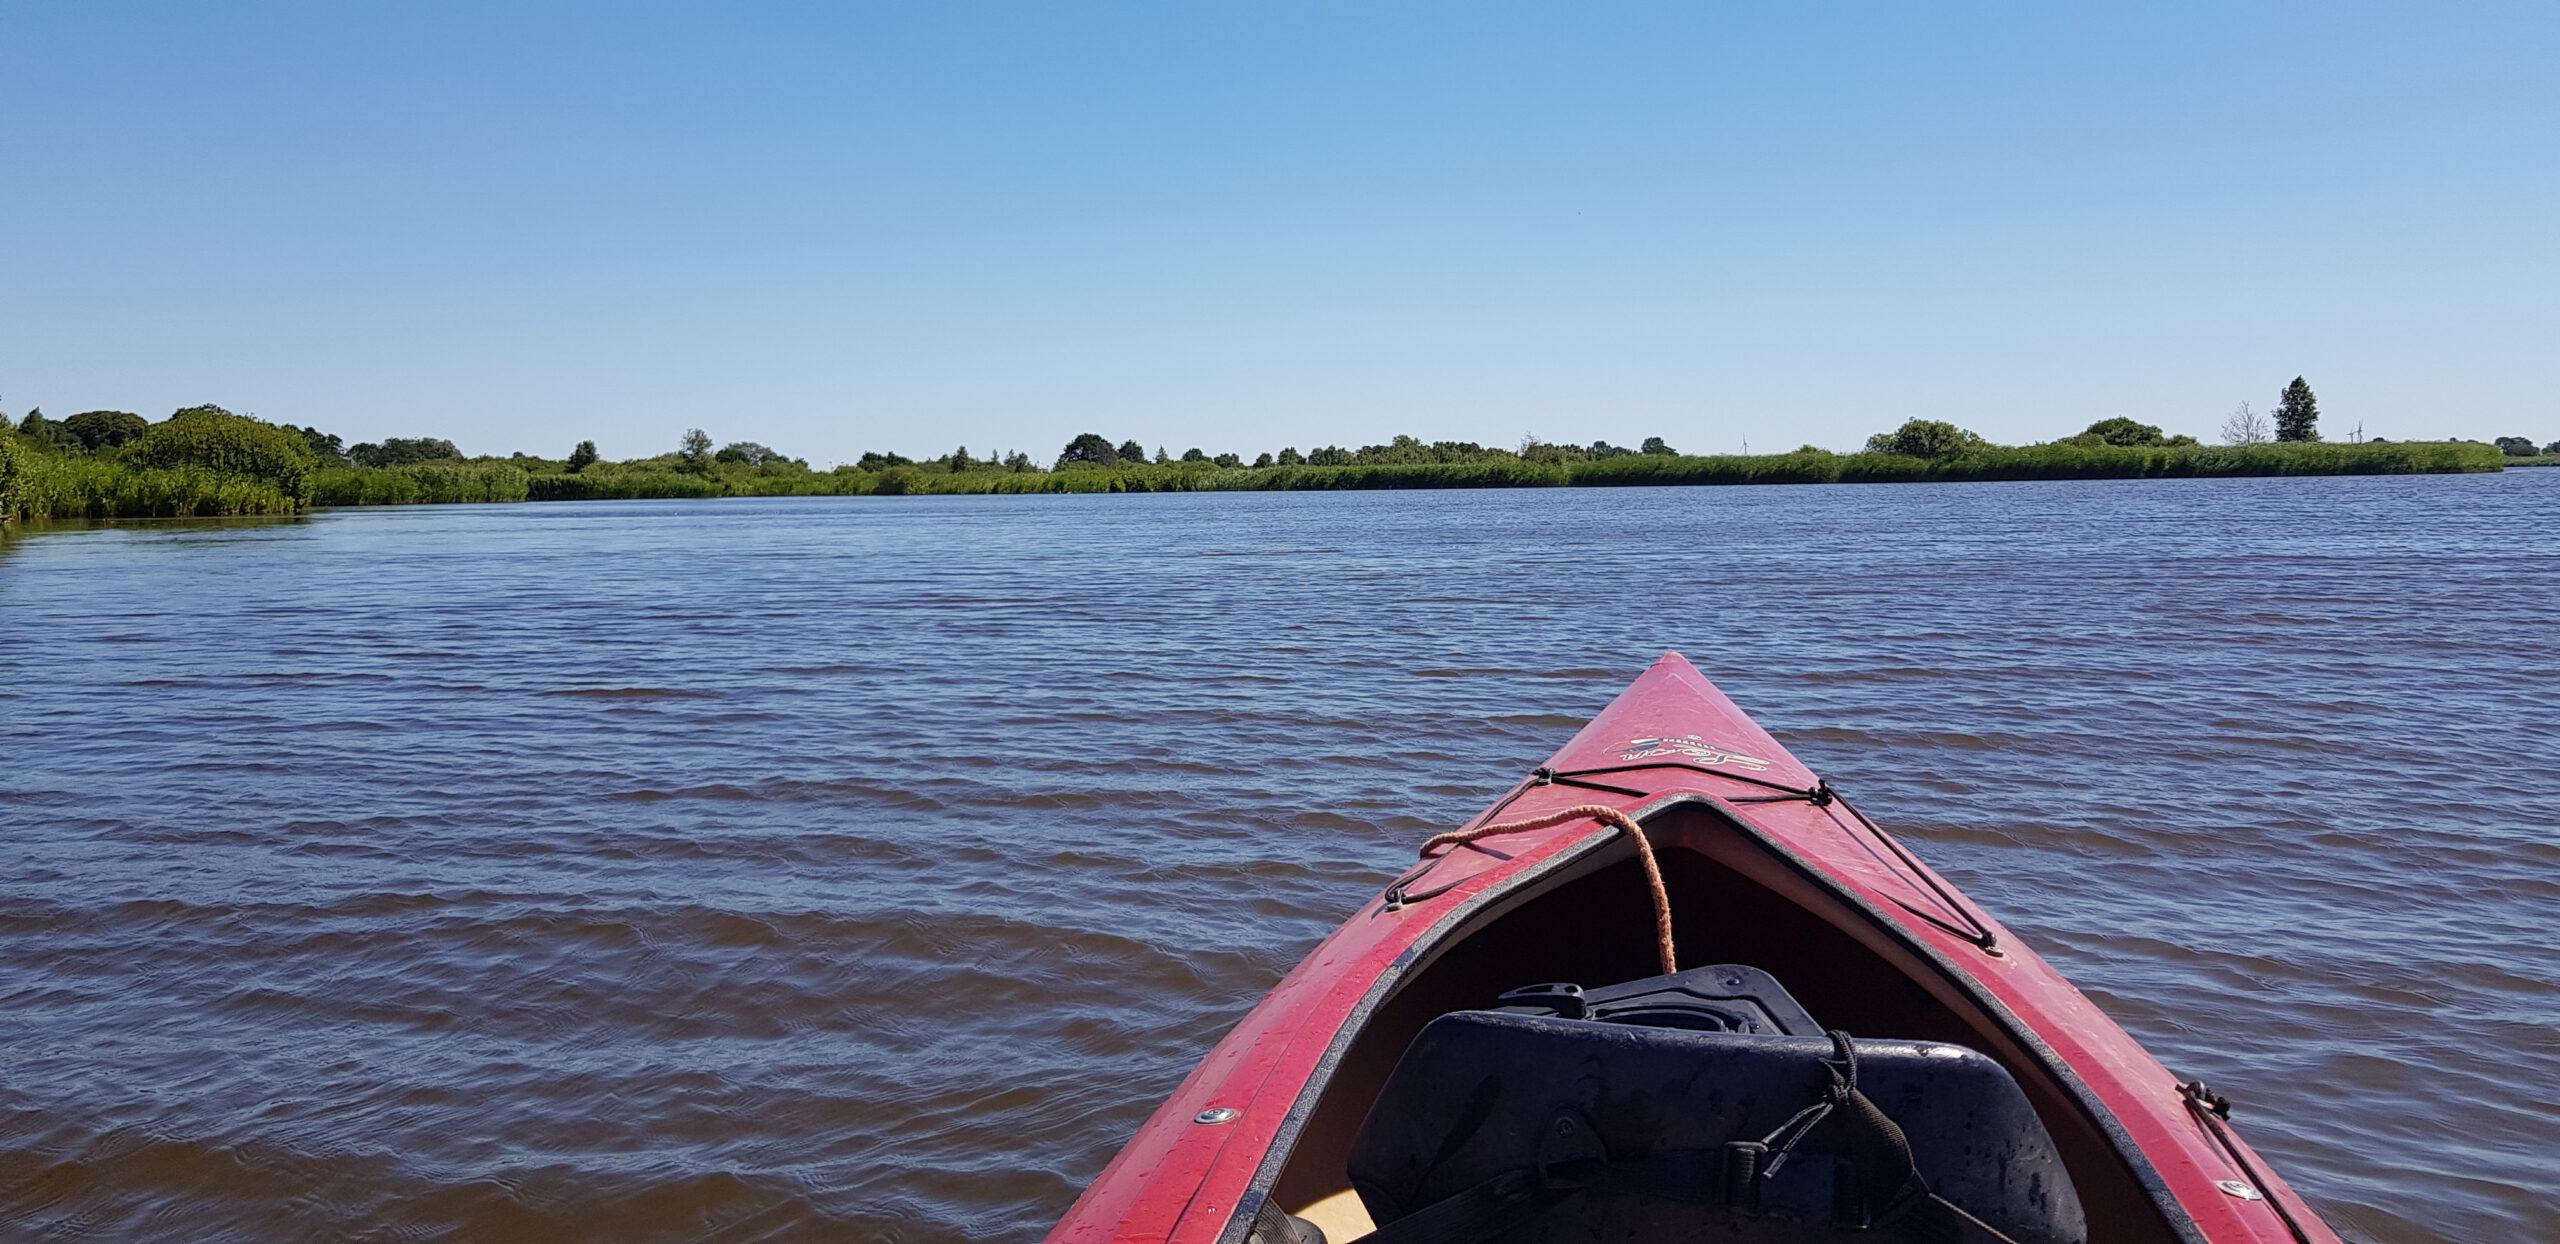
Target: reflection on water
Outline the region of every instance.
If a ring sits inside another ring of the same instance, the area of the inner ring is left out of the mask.
[[[2041,948],[2171,1064],[2231,1092],[2248,1133],[2353,1239],[2421,1241],[2559,1237],[2560,969],[2549,949],[2560,845],[2535,776],[2560,770],[2542,676],[2560,667],[2560,556],[2543,550],[2560,472],[2478,477],[1348,495],[835,499],[434,508],[53,529],[0,547],[0,1236],[199,1239],[1034,1239],[1223,1029],[1433,832],[1477,810],[1664,649],[1684,650],[1789,744]]]

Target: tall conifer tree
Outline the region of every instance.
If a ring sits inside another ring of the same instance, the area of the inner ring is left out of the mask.
[[[2317,411],[2316,400],[2304,377],[2297,376],[2283,391],[2275,414],[2276,440],[2280,442],[2315,442],[2321,439],[2316,429]]]

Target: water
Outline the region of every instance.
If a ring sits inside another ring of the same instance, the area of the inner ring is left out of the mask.
[[[2175,1069],[2227,1091],[2246,1132],[2354,1240],[2560,1239],[2560,840],[2550,795],[2559,768],[2560,470],[2477,477],[1310,495],[842,499],[430,508],[329,513],[306,520],[48,531],[0,547],[0,1237],[237,1240],[1025,1240],[1037,1237],[1215,1038],[1433,832],[1478,810],[1665,649],[1682,649],[1791,746],[2058,963]]]

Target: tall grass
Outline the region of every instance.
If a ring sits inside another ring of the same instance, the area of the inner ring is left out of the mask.
[[[0,428],[0,522],[5,522],[19,515],[20,504],[28,454],[18,448],[15,437],[9,434],[5,428]]]
[[[2447,473],[2499,471],[2502,457],[2494,446],[2457,442],[2393,442],[2389,443],[2295,443],[2236,446],[2124,446],[2051,444],[2012,448],[1982,447],[1952,458],[1928,459],[1876,453],[1837,455],[1815,451],[1761,456],[1625,457],[1573,464],[1570,481],[1577,486],[1692,484],[1845,483]]]
[[[719,480],[673,472],[643,472],[609,473],[592,471],[581,474],[537,475],[528,482],[527,499],[537,501],[699,498],[727,495]]]
[[[527,501],[531,477],[521,468],[505,462],[425,462],[383,468],[351,467],[328,468],[313,472],[309,482],[313,504],[323,506],[389,505]]]
[[[1226,486],[1262,490],[1472,489],[1564,486],[1573,481],[1567,466],[1511,458],[1476,462],[1387,464],[1370,466],[1286,466],[1236,472],[1241,478]]]
[[[2012,448],[1984,446],[1943,460],[1872,453],[1838,455],[1816,450],[1773,455],[1673,456],[1639,455],[1569,463],[1536,463],[1508,457],[1473,462],[1223,469],[1207,463],[1132,464],[1042,472],[974,471],[957,474],[913,465],[878,471],[729,471],[707,476],[657,468],[619,469],[605,463],[579,474],[532,474],[509,460],[435,462],[385,468],[332,466],[290,479],[287,472],[235,473],[198,465],[151,466],[131,455],[80,456],[46,452],[0,436],[0,519],[15,514],[38,518],[186,517],[292,513],[307,503],[323,506],[758,496],[1330,490],[1831,483],[2494,472],[2509,462],[2495,446],[2462,442],[2126,447],[2060,443]]]
[[[15,510],[24,517],[66,519],[206,517],[290,513],[300,508],[295,498],[273,481],[219,473],[199,467],[146,468],[111,459],[21,454]]]

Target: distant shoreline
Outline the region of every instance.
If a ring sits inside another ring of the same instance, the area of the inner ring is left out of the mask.
[[[2013,448],[1985,446],[1937,459],[1871,452],[1841,455],[1817,450],[1767,455],[1635,455],[1568,463],[1505,461],[1319,466],[1226,467],[1186,462],[1066,468],[1044,472],[942,471],[919,465],[861,470],[710,477],[665,471],[629,471],[527,476],[524,500],[639,499],[653,497],[1449,489],[1484,488],[1918,483],[2046,480],[2490,473],[2509,461],[2493,446],[2467,442],[2394,442],[2351,444],[2304,443],[2237,446],[2100,446],[2057,444]],[[315,481],[316,504],[330,504],[330,480]]]
[[[2491,473],[2509,466],[2560,464],[2506,457],[2495,445],[2460,441],[2129,446],[2063,442],[2017,447],[1972,444],[1940,458],[1874,451],[1841,454],[1810,448],[1780,454],[1703,456],[1647,453],[1574,461],[1495,460],[1328,465],[1223,466],[1211,460],[1064,466],[1049,470],[975,463],[960,472],[925,462],[818,472],[778,458],[758,466],[713,462],[691,471],[656,461],[593,464],[576,473],[536,459],[449,459],[379,467],[329,466],[296,477],[293,490],[192,467],[154,468],[108,460],[27,455],[19,462],[14,509],[27,518],[90,519],[255,515],[372,505],[782,496],[1270,491],[1904,483],[2119,479]]]

